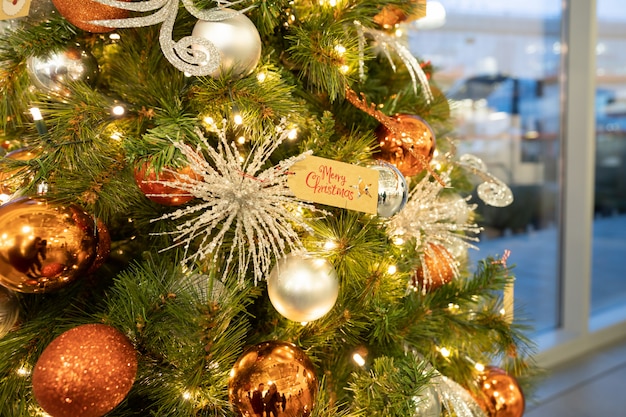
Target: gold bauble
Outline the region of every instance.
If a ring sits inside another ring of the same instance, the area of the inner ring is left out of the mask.
[[[71,0],[52,0],[52,2],[62,16],[75,26],[83,30],[94,33],[103,33],[111,31],[115,29],[89,23],[89,21],[100,20],[104,20],[123,19],[129,16],[129,11],[105,5],[92,0],[83,0],[79,1]]]
[[[229,382],[229,398],[236,411],[242,416],[253,416],[258,415],[255,405],[260,394],[270,404],[270,408],[280,412],[267,412],[267,417],[271,414],[294,417],[302,417],[310,415],[311,411],[314,406],[318,390],[318,383],[313,364],[303,351],[294,344],[280,341],[267,341],[254,346],[246,350],[233,366]]]
[[[489,417],[522,417],[525,409],[525,400],[524,395],[516,379],[508,374],[503,370],[494,366],[488,366],[480,375],[478,380],[480,392],[475,395],[477,402]]]
[[[376,132],[380,148],[376,157],[395,165],[404,176],[409,177],[418,174],[428,167],[428,163],[432,160],[435,149],[435,136],[430,126],[419,116],[407,114],[398,114],[394,116],[395,122],[393,130],[382,123]]]
[[[414,279],[415,279],[414,285],[419,288],[427,292],[437,289],[451,281],[455,276],[455,271],[453,263],[454,259],[447,249],[443,245],[432,243],[428,243],[425,251],[422,257],[422,263],[416,270]]]
[[[63,287],[85,273],[95,258],[97,241],[97,236],[93,219],[78,206],[54,204],[41,197],[35,198],[22,197],[0,206],[0,284],[15,291],[26,293],[35,293],[51,291]]]
[[[14,293],[8,289],[0,286],[0,339],[12,330],[17,322],[19,317],[19,303]]]
[[[103,324],[85,324],[77,327],[63,333],[53,340],[45,349],[37,361],[32,375],[33,393],[38,404],[52,417],[101,417],[113,409],[126,397],[134,382],[137,370],[137,357],[135,349],[126,336],[114,328]]]

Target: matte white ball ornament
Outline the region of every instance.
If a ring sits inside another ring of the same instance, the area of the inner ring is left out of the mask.
[[[218,78],[223,74],[229,74],[234,78],[240,78],[250,74],[258,64],[261,55],[262,45],[258,30],[251,20],[243,14],[239,13],[230,18],[218,21],[208,21],[200,20],[196,23],[192,32],[192,37],[203,38],[214,44],[220,54],[220,64],[217,70],[208,75],[214,78]],[[192,45],[192,49],[208,53],[202,45]]]
[[[299,322],[309,322],[320,318],[330,311],[334,306],[339,294],[339,287],[337,275],[335,269],[327,260],[306,255],[299,255],[291,254],[279,260],[271,272],[267,280],[268,293],[270,301],[276,310],[287,319]]]

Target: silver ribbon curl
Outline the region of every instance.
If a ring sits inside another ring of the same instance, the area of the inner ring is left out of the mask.
[[[477,156],[469,154],[464,154],[459,158],[458,165],[469,170],[472,173],[480,177],[484,182],[478,185],[477,190],[478,196],[487,204],[496,207],[505,207],[511,204],[514,199],[512,191],[505,183],[489,173],[486,164]]]
[[[173,41],[173,31],[180,2],[176,0],[146,0],[135,2],[127,2],[116,0],[93,0],[101,4],[125,10],[146,13],[155,11],[149,15],[122,19],[96,20],[88,22],[97,25],[114,28],[131,28],[144,27],[162,23],[159,38],[160,46],[164,55],[173,66],[186,73],[196,76],[202,76],[209,75],[218,69],[221,61],[220,53],[216,46],[207,39],[191,36],[184,37],[178,41]],[[218,7],[202,10],[195,7],[192,0],[181,0],[182,4],[189,13],[200,20],[217,22],[225,20],[250,10],[253,6],[237,11],[224,8],[240,3],[245,0],[238,0],[233,2],[221,0],[217,1]]]

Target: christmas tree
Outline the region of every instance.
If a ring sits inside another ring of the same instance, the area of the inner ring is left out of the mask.
[[[480,233],[473,197],[498,207],[511,203],[510,191],[474,156],[456,154],[448,101],[431,79],[433,68],[410,53],[399,33],[403,24],[424,16],[425,1],[353,0],[194,1],[35,0],[3,2],[4,29],[0,37],[1,134],[0,193],[0,416],[430,416],[521,416],[535,370],[527,328],[504,295],[515,279],[504,253],[487,255],[478,265],[469,265],[467,252],[474,249]]]

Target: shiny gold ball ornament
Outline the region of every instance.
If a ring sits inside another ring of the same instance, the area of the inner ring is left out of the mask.
[[[393,119],[395,123],[391,124],[381,124],[376,132],[380,148],[375,156],[396,166],[402,174],[408,177],[415,175],[426,169],[434,154],[435,148],[435,136],[431,127],[419,116],[407,114],[397,114]]]
[[[52,417],[100,417],[112,410],[126,397],[134,382],[137,370],[137,356],[134,347],[126,336],[111,326],[100,324],[85,324],[77,327],[63,333],[53,340],[45,349],[37,361],[32,376],[33,394],[39,405]]]
[[[123,19],[129,16],[129,11],[102,4],[92,0],[83,0],[79,1],[71,0],[52,0],[52,2],[60,14],[73,25],[85,31],[95,33],[104,33],[113,31],[115,29],[89,23],[90,21],[99,20]]]
[[[428,243],[421,257],[421,264],[416,270],[414,278],[414,285],[419,288],[427,292],[437,289],[453,280],[456,275],[455,260],[448,250],[442,244]]]
[[[146,196],[149,199],[159,204],[169,206],[176,206],[185,204],[195,197],[191,194],[180,189],[157,182],[162,181],[172,182],[177,180],[177,175],[167,170],[164,170],[157,174],[154,170],[150,168],[148,163],[142,163],[135,169],[134,174],[135,182],[140,189]],[[175,170],[177,174],[187,176],[191,178],[199,178],[188,165]]]
[[[4,204],[0,208],[0,284],[12,290],[24,293],[40,293],[56,290],[72,282],[85,273],[94,260],[98,238],[92,217],[76,205],[64,205],[52,203],[43,197],[33,198],[22,197]]]
[[[110,254],[111,244],[111,238],[110,233],[106,225],[102,220],[98,220],[96,227],[97,235],[98,239],[96,245],[96,253],[93,261],[86,274],[92,274],[97,270],[105,263],[108,258]]]
[[[331,263],[324,259],[307,255],[291,254],[277,261],[267,280],[267,286],[269,299],[276,310],[287,319],[299,322],[308,322],[318,319],[328,313],[334,306],[339,294],[339,285],[336,272]]]
[[[27,70],[33,85],[41,91],[47,93],[53,93],[68,97],[70,93],[66,85],[70,82],[81,81],[91,85],[95,84],[99,71],[98,63],[93,55],[79,44],[75,44],[48,56],[31,56],[27,61]]]
[[[8,289],[0,286],[0,339],[10,332],[13,328],[19,317],[19,305],[16,297],[14,293]]]
[[[388,218],[398,213],[406,204],[408,200],[408,186],[406,180],[400,171],[394,165],[383,162],[377,164],[370,167],[379,171],[378,192],[377,214],[381,217]]]
[[[218,21],[208,21],[200,20],[196,23],[192,32],[192,37],[206,39],[216,47],[220,54],[220,64],[218,69],[209,75],[214,78],[227,74],[234,78],[240,78],[248,75],[256,68],[261,56],[262,44],[259,32],[253,22],[241,12],[230,18]],[[200,45],[192,45],[192,49],[198,50],[208,54],[207,49]],[[227,11],[230,9],[222,9]]]
[[[488,366],[480,375],[478,380],[480,391],[476,396],[477,402],[489,417],[522,417],[525,409],[525,397],[518,383],[515,378],[505,372],[504,370],[494,366]]]
[[[254,416],[259,395],[265,399],[267,409],[278,411],[273,416],[282,415],[296,417],[309,416],[315,404],[318,391],[318,381],[313,364],[302,349],[291,343],[279,341],[265,341],[246,350],[233,366],[229,381],[229,400],[240,416]]]

